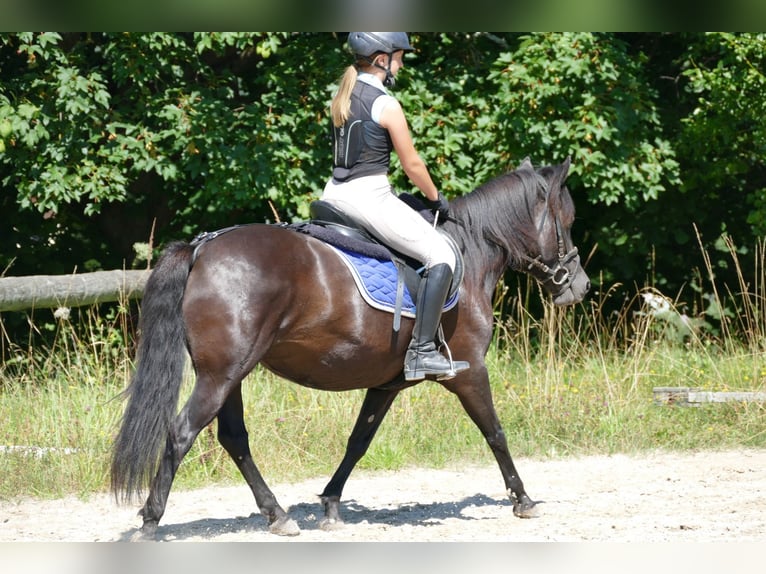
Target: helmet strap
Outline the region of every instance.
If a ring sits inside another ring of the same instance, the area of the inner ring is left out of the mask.
[[[373,66],[384,71],[386,75],[383,81],[383,85],[387,87],[392,87],[395,83],[395,78],[391,71],[391,65],[393,58],[393,53],[388,53],[388,62],[386,66],[383,66],[377,63],[376,59],[370,58],[369,57],[368,62]]]

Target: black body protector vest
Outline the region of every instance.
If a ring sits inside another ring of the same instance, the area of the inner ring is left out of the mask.
[[[373,102],[385,92],[362,81],[357,81],[351,95],[349,117],[345,124],[339,127],[333,126],[333,178],[339,181],[347,181],[364,176],[388,174],[391,154],[393,146],[387,130],[373,121],[371,115]]]

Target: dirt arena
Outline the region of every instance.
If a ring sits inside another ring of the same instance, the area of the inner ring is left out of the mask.
[[[302,530],[298,537],[278,537],[271,534],[246,485],[217,486],[191,491],[171,491],[167,509],[157,532],[159,541],[361,542],[547,542],[596,541],[619,542],[741,542],[766,540],[766,450],[732,450],[723,452],[655,453],[634,457],[622,455],[545,460],[517,459],[516,464],[531,498],[541,501],[538,518],[517,519],[507,498],[499,471],[495,465],[447,470],[409,469],[384,473],[357,471],[351,476],[344,493],[342,510],[345,523],[341,528],[327,532],[319,528],[322,510],[317,494],[322,491],[328,476],[291,484],[272,484],[272,491]],[[135,506],[117,506],[110,495],[98,494],[85,501],[72,497],[59,500],[0,500],[0,542],[78,542],[131,540],[141,523]]]

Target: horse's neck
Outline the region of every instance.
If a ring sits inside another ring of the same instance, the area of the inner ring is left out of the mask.
[[[464,257],[464,282],[469,282],[492,300],[498,282],[506,270],[507,264],[503,251],[499,246],[487,242],[481,234],[471,234],[469,229],[464,229],[462,234],[458,228],[464,226],[460,219],[456,217],[456,222],[450,221],[444,224],[444,229],[456,242],[459,249]]]

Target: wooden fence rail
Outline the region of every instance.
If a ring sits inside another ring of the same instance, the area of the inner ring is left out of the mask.
[[[149,270],[114,270],[70,275],[47,275],[16,277],[0,277],[0,311],[20,311],[30,309],[86,306],[91,304],[141,298],[149,274]]]
[[[752,391],[704,391],[696,388],[684,387],[655,387],[653,390],[655,404],[660,406],[673,405],[677,406],[694,407],[710,403],[747,402],[766,402],[766,392]]]

